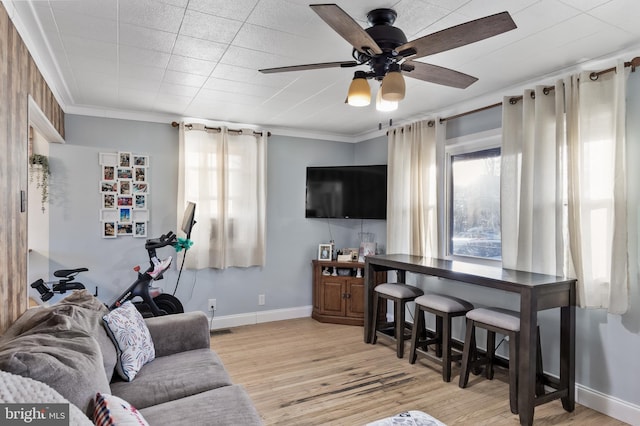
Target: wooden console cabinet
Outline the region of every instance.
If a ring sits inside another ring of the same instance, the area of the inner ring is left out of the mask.
[[[364,325],[365,306],[364,279],[364,263],[354,262],[323,261],[313,260],[313,302],[312,317],[318,321],[323,322],[350,325]],[[334,267],[340,271],[348,270],[350,275],[322,275],[325,267],[332,273]],[[362,277],[356,277],[357,268],[360,268]],[[383,281],[376,280],[377,284]],[[386,276],[386,272],[381,274]]]

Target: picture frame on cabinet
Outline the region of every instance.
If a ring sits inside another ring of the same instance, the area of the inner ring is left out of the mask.
[[[332,259],[332,248],[333,248],[332,244],[319,244],[318,253],[318,260],[321,261],[331,261]]]

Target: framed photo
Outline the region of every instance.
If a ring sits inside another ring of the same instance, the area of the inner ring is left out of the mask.
[[[148,193],[149,185],[148,183],[138,182],[134,182],[132,188],[132,192],[135,194],[144,193]]]
[[[130,207],[122,207],[118,209],[118,220],[119,224],[131,223],[132,221],[132,208]]]
[[[146,194],[136,194],[132,197],[134,198],[133,202],[133,207],[136,209],[146,209],[147,207],[147,198]]]
[[[135,183],[136,182],[145,182],[147,181],[146,174],[147,168],[145,167],[134,167],[133,170],[134,170],[133,174]]]
[[[132,184],[131,180],[125,180],[127,179],[123,180],[119,180],[119,195],[131,195],[132,187],[131,189]]]
[[[133,157],[133,161],[132,166],[143,167],[148,167],[149,165],[149,157],[145,155],[135,155],[134,153]]]
[[[102,179],[105,180],[110,181],[115,180],[115,166],[104,166],[103,164],[102,169]]]
[[[100,212],[100,220],[105,223],[110,222],[114,222],[118,221],[118,211],[115,209],[102,209]]]
[[[131,152],[118,152],[118,161],[117,166],[122,167],[128,168],[132,166],[131,161]]]
[[[149,211],[145,209],[146,210],[140,210],[134,209],[132,212],[132,221],[135,222],[140,222],[145,221],[145,222],[149,221]]]
[[[118,182],[116,181],[109,181],[101,180],[100,183],[100,191],[103,193],[114,193],[114,194],[118,192]]]
[[[133,177],[133,173],[132,168],[117,167],[117,179],[132,179]]]
[[[143,221],[144,222],[134,222],[133,225],[133,236],[136,237],[142,238],[147,236],[147,222]]]
[[[117,235],[132,235],[133,233],[133,227],[132,223],[125,224],[119,223],[117,225]]]
[[[117,207],[132,207],[133,205],[133,200],[131,196],[118,196],[117,199]]]
[[[117,166],[118,164],[118,155],[115,153],[100,153],[99,156],[99,161],[100,165],[105,166]]]
[[[102,209],[115,209],[116,207],[116,196],[115,194],[107,193],[103,193],[102,196]]]
[[[319,245],[318,254],[318,260],[323,261],[331,261],[332,259],[332,244],[321,244]]]
[[[102,225],[102,237],[105,238],[116,238],[116,222],[114,221],[111,221],[107,222],[103,222]]]
[[[358,260],[359,262],[363,262],[365,261],[365,257],[369,255],[375,255],[376,249],[376,243],[374,242],[361,242],[361,243],[358,256]]]

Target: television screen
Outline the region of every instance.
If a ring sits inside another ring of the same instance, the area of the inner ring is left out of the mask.
[[[306,218],[346,218],[369,219],[386,219],[387,179],[387,165],[367,165],[360,166],[308,167],[306,181]]]

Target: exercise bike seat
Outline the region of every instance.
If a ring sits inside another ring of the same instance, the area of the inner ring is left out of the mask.
[[[65,278],[74,275],[81,272],[85,272],[89,270],[86,268],[77,268],[75,269],[68,269],[58,270],[53,273],[54,277]]]

